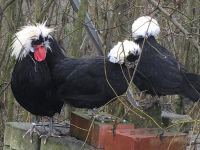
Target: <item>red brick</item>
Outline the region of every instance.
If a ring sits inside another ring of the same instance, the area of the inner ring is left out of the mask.
[[[105,145],[105,149],[103,150],[184,150],[186,147],[186,135],[182,133],[165,133],[161,138],[159,135],[157,130],[155,129],[144,129],[140,128],[142,129],[125,129],[117,130],[115,136],[113,136],[112,131],[108,131],[106,134]]]
[[[71,117],[71,121],[70,131],[71,135],[77,138],[78,139],[85,141],[86,138],[89,132],[81,129],[85,129],[88,130],[92,122],[92,121],[91,117],[86,114],[83,114],[79,112],[72,112]],[[87,140],[87,143],[97,148],[104,148],[105,142],[106,137],[105,139],[106,132],[111,131],[113,128],[113,124],[111,123],[103,123],[96,121],[94,121]],[[116,130],[125,129],[133,129],[135,125],[131,124],[126,124],[120,123],[122,124],[118,124]]]

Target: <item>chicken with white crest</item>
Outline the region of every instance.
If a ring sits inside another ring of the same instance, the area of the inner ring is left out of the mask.
[[[141,51],[141,57],[137,67],[136,73],[133,79],[133,81],[138,88],[146,93],[150,94],[153,96],[158,96],[173,95],[175,94],[187,97],[188,98],[193,101],[198,101],[200,97],[200,76],[196,74],[192,73],[187,73],[181,64],[180,64],[169,50],[159,44],[156,39],[160,32],[160,28],[158,22],[150,16],[142,16],[135,20],[132,26],[132,35],[135,42],[140,45]]]
[[[53,125],[52,118],[55,113],[60,113],[62,107],[64,103],[58,100],[55,91],[56,91],[51,75],[48,65],[45,59],[46,57],[46,51],[41,47],[49,47],[49,44],[47,40],[49,38],[49,34],[53,31],[53,29],[45,27],[45,23],[43,24],[39,24],[26,26],[21,28],[21,30],[14,35],[14,39],[12,45],[12,56],[15,56],[16,62],[12,75],[11,84],[11,88],[14,96],[18,103],[25,109],[32,114],[39,116],[45,116],[50,117],[50,128],[52,129],[49,134],[54,135],[52,132]],[[27,132],[25,135],[29,132],[31,136],[31,141],[34,132],[40,134],[36,127],[38,120],[36,120],[36,123],[33,123],[31,128]]]

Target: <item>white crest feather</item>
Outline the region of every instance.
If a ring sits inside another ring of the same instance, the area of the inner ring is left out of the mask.
[[[139,45],[132,41],[125,40],[122,42],[118,42],[110,51],[108,55],[109,59],[110,62],[115,63],[123,64],[125,60],[126,57],[130,54],[132,54],[139,55],[141,52]]]
[[[34,39],[39,39],[39,36],[42,35],[43,37],[47,37],[54,29],[53,28],[49,28],[45,26],[46,24],[46,20],[44,23],[40,24],[33,25],[29,25],[22,27],[20,31],[17,32],[14,36],[14,37],[11,48],[12,48],[12,52],[11,55],[15,57],[17,59],[19,58],[20,60],[25,57],[26,57],[29,52],[32,51],[31,42]],[[46,42],[47,45],[45,46],[48,46],[48,42]]]
[[[152,36],[157,37],[160,32],[160,28],[158,22],[156,20],[149,16],[142,16],[135,20],[133,24],[132,25],[132,35],[135,40],[136,40],[141,37]]]

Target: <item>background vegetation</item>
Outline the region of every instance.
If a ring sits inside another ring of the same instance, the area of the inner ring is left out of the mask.
[[[148,15],[152,16],[158,20],[161,28],[161,33],[158,40],[163,45],[171,50],[174,55],[182,64],[186,66],[187,70],[191,72],[200,73],[200,0],[166,0],[162,1],[146,0],[80,0],[82,1],[79,13],[74,12],[69,1],[65,0],[0,0],[0,141],[3,141],[3,134],[4,126],[6,121],[30,121],[30,115],[16,103],[10,89],[10,80],[12,71],[15,61],[10,55],[11,51],[10,47],[13,35],[21,26],[31,23],[42,22],[46,20],[48,25],[55,28],[54,36],[66,51],[68,56],[77,57],[91,57],[99,54],[98,53],[84,27],[83,21],[86,11],[89,14],[102,40],[104,53],[106,54],[113,45],[118,41],[126,38],[131,40],[131,26],[134,20],[139,16]],[[126,119],[130,119],[134,117],[123,107],[125,106],[118,101],[106,107],[105,110],[119,116],[126,114]],[[162,108],[166,106],[175,111],[184,112],[181,110],[176,109],[173,105],[181,102],[179,98],[173,96],[173,97],[160,98],[166,101],[161,100],[162,104],[161,103]],[[194,107],[193,103],[188,104],[188,100],[183,102],[187,102],[187,107],[185,108],[185,112],[191,108],[195,108],[193,114],[196,114],[195,119],[197,119],[199,114],[198,105]],[[147,102],[153,98],[146,98]],[[137,97],[138,93],[134,91]]]

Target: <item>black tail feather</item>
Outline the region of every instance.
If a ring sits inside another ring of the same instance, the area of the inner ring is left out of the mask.
[[[194,101],[198,101],[200,98],[200,75],[195,74],[191,73],[184,73],[185,79],[187,81],[188,85],[184,88],[184,93],[185,91],[184,95],[188,97],[192,100]]]

